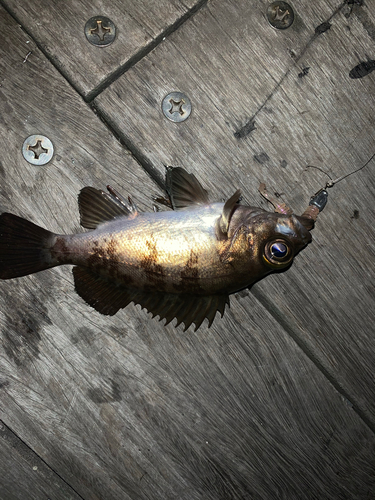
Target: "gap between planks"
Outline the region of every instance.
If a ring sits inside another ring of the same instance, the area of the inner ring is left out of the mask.
[[[357,414],[373,433],[375,433],[375,423],[371,417],[370,413],[363,409],[356,399],[355,397],[349,395],[326,364],[315,355],[313,351],[306,342],[304,342],[298,332],[298,328],[294,327],[293,324],[288,321],[283,314],[267,295],[256,286],[250,289],[250,292],[258,301],[271,315],[276,321],[294,341],[303,352],[331,384],[344,399],[347,404],[352,407]]]
[[[17,16],[0,0],[0,4],[9,15],[16,21],[45,57],[71,86],[82,98],[85,102],[90,103],[121,76],[125,73],[158,46],[162,42],[202,8],[208,3],[208,0],[201,0],[154,39],[148,46],[141,49],[124,64],[108,75],[97,87],[92,90],[85,96],[82,95],[67,73],[56,63],[55,59],[46,52],[43,46],[21,23]]]
[[[70,490],[75,495],[77,499],[85,500],[72,486],[38,454],[9,427],[0,419],[0,428],[1,438],[7,440],[12,447],[22,453],[23,460],[28,463],[29,466],[35,470],[38,470],[41,475],[48,480],[52,475],[65,486],[68,491]]]

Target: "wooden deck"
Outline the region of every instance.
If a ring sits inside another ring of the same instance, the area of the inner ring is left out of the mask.
[[[374,499],[375,454],[374,341],[374,161],[329,189],[329,202],[313,230],[313,241],[287,272],[267,277],[247,291],[231,296],[231,309],[209,329],[205,323],[197,332],[161,323],[133,304],[112,317],[101,316],[75,294],[70,266],[0,283],[0,499],[171,500]],[[152,210],[151,195],[161,193],[165,165],[181,166],[198,176],[213,200],[222,200],[241,187],[245,203],[267,207],[256,190],[262,181],[299,215],[313,194],[328,182],[363,166],[375,152],[375,71],[353,80],[348,74],[359,63],[375,59],[375,6],[373,1],[304,0],[289,2],[295,10],[295,23],[287,30],[272,29],[266,18],[266,0],[136,0],[91,2],[32,0],[0,0],[0,211],[11,211],[60,234],[79,231],[77,195],[83,186],[115,186],[119,192],[131,195],[142,210]],[[22,156],[22,142],[31,134],[45,134],[55,146],[53,161],[44,166],[29,165]],[[101,13],[116,24],[116,40],[104,49],[89,44],[84,35],[85,21]],[[162,116],[161,101],[171,91],[182,91],[191,99],[193,112],[185,122],[176,124]]]

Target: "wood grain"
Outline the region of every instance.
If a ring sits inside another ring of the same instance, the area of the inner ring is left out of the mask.
[[[245,291],[233,297],[231,309],[222,320],[217,319],[210,330],[205,325],[195,333],[159,323],[137,307],[131,306],[109,319],[98,314],[81,301],[74,291],[68,266],[0,284],[0,417],[6,426],[84,499],[194,500],[296,498],[301,499],[368,498],[373,486],[374,435],[354,410],[267,309],[251,294]],[[1,10],[0,23],[0,135],[1,180],[0,209],[12,211],[58,232],[78,230],[76,194],[83,185],[105,186],[108,182],[134,197],[142,208],[150,206],[149,195],[158,190],[147,174],[42,55],[13,20]],[[52,162],[44,167],[30,166],[20,156],[23,138],[37,131],[49,135],[57,152]],[[19,496],[28,497],[26,477]],[[153,141],[143,149],[145,156],[151,156]],[[155,139],[163,126],[153,121]],[[14,482],[13,471],[8,471],[5,484]],[[202,178],[216,171],[195,171]],[[2,447],[2,457],[10,451],[6,442]],[[19,463],[18,456],[12,453],[10,459]],[[163,146],[172,149],[176,141]],[[218,183],[223,175],[217,170]],[[23,62],[29,50],[33,53]],[[152,85],[152,72],[147,77]]]
[[[194,12],[201,5],[201,1],[188,0],[181,2],[176,0],[98,1],[69,0],[62,3],[43,0],[22,1],[5,0],[1,3],[7,8],[64,76],[87,100],[128,66],[135,63],[145,53],[151,50],[153,46]],[[116,28],[116,39],[109,47],[97,47],[87,41],[84,31],[87,20],[98,15],[102,15],[112,20]]]
[[[97,109],[134,150],[146,152],[148,164],[159,165],[165,164],[178,165],[196,173],[210,191],[212,199],[228,198],[237,187],[242,189],[245,201],[257,205],[262,204],[256,189],[262,181],[297,213],[302,213],[312,195],[327,182],[364,165],[374,152],[374,73],[356,81],[349,77],[350,70],[371,51],[374,16],[368,6],[357,7],[330,5],[325,2],[314,2],[313,13],[302,3],[297,7],[300,19],[288,35],[269,27],[259,4],[244,2],[212,2],[203,10],[96,99]],[[270,277],[253,287],[253,293],[283,325],[344,395],[350,399],[366,421],[375,428],[373,389],[374,343],[372,332],[374,322],[373,293],[374,271],[372,260],[374,182],[373,164],[338,184],[330,191],[329,204],[320,217],[313,232],[314,242],[298,256],[294,266],[284,274]],[[193,102],[193,113],[186,122],[175,124],[165,119],[160,108],[161,99],[171,90],[183,90]],[[234,135],[254,118],[256,129],[240,139]],[[324,21],[330,22],[330,30],[318,35],[314,28]],[[253,6],[254,16],[246,15]],[[294,42],[302,38],[305,45]],[[303,68],[310,68],[304,76]]]
[[[40,499],[45,498],[50,498],[54,500],[77,500],[82,498],[77,494],[54,472],[34,453],[21,441],[0,421],[0,495],[3,500],[23,500],[26,498]]]

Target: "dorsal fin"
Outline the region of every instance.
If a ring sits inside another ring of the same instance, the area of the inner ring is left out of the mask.
[[[82,226],[88,229],[94,229],[100,224],[111,220],[120,216],[136,216],[138,213],[136,207],[133,202],[129,199],[129,204],[111,187],[107,186],[109,193],[90,187],[85,187],[80,191],[78,199],[80,215],[80,222]]]
[[[182,167],[167,167],[166,180],[166,189],[171,200],[173,209],[179,209],[193,205],[208,205],[209,203],[208,193],[201,185],[194,175],[187,173]]]
[[[224,205],[222,215],[218,219],[216,225],[216,234],[219,240],[227,239],[228,230],[231,217],[233,213],[235,207],[241,195],[241,191],[237,190],[226,202]]]

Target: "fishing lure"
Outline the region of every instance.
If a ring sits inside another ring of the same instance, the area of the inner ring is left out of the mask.
[[[90,231],[68,235],[55,234],[13,214],[7,213],[0,214],[0,279],[10,279],[23,276],[61,265],[72,264],[76,291],[88,304],[104,315],[112,315],[132,302],[139,304],[161,320],[165,318],[167,324],[177,317],[177,324],[184,323],[185,331],[193,322],[197,330],[206,317],[211,326],[217,311],[222,315],[232,293],[248,287],[268,274],[290,266],[296,254],[311,241],[310,232],[318,215],[327,201],[327,192],[323,189],[311,201],[305,212],[300,216],[293,215],[291,209],[268,196],[264,183],[259,190],[275,207],[274,213],[255,207],[239,204],[240,194],[239,189],[224,203],[210,203],[207,192],[193,175],[180,168],[168,167],[166,177],[166,185],[172,211],[140,212],[129,197],[127,201],[108,185],[107,192],[90,187],[83,188],[78,197],[81,225]]]

